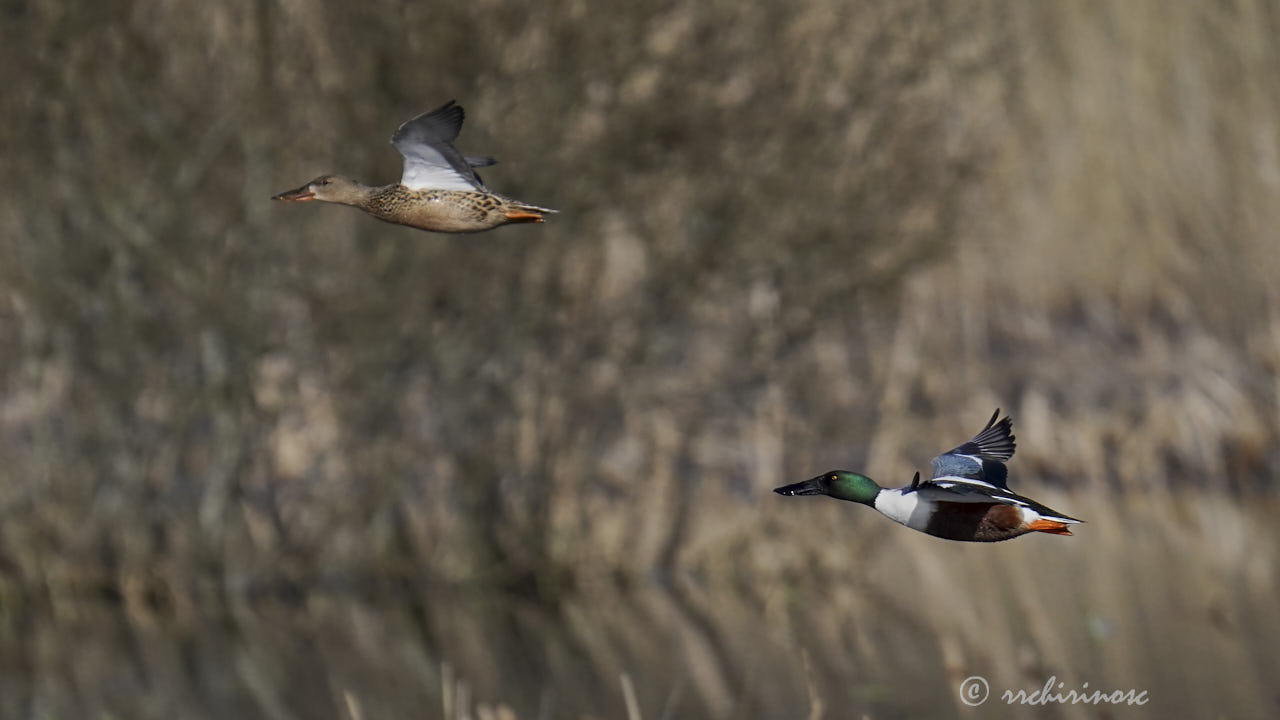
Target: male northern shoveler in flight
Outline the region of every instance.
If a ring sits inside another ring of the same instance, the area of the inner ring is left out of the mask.
[[[418,116],[402,124],[390,141],[404,157],[404,169],[400,183],[378,187],[367,186],[340,175],[323,175],[299,188],[276,195],[273,200],[298,202],[316,200],[354,206],[382,220],[436,232],[462,233],[483,231],[509,223],[543,222],[545,216],[556,211],[514,201],[492,192],[483,183],[474,168],[497,164],[495,159],[463,156],[453,145],[464,120],[464,110],[451,101],[438,109]]]
[[[825,495],[871,506],[887,517],[910,528],[942,538],[959,541],[990,542],[1006,540],[1034,531],[1060,535],[1071,535],[1068,525],[1083,522],[1010,491],[1007,486],[1007,469],[1004,463],[1012,457],[1016,445],[1010,416],[996,422],[1001,412],[997,410],[984,429],[971,440],[932,459],[932,479],[921,483],[919,471],[910,485],[896,489],[882,488],[867,476],[849,471],[831,471],[806,481],[777,488],[774,492],[784,495]]]

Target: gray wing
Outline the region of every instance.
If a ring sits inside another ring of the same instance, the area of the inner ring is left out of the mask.
[[[460,132],[464,117],[463,109],[451,101],[441,107],[418,116],[402,124],[393,136],[391,142],[404,157],[404,170],[400,184],[413,189],[437,189],[470,191],[487,189],[473,168],[493,163],[487,158],[466,158],[452,144]]]
[[[1000,412],[998,408],[983,430],[967,442],[945,453],[938,455],[932,460],[933,478],[952,477],[976,479],[1007,490],[1007,469],[1003,463],[1011,458],[1015,450],[1015,438],[1012,432],[1012,421],[1008,416],[997,422]]]

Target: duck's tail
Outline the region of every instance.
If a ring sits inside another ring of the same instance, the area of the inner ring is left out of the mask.
[[[517,223],[534,222],[538,223],[545,222],[546,216],[557,213],[557,210],[550,209],[531,205],[516,203],[510,203],[503,213],[510,223]]]

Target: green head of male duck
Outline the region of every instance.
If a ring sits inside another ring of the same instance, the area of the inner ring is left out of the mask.
[[[824,495],[848,501],[871,505],[882,488],[867,476],[850,471],[834,470],[805,481],[776,488],[774,492],[785,496]]]

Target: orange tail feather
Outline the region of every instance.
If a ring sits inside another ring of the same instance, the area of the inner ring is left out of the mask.
[[[1068,536],[1072,535],[1067,523],[1057,521],[1042,519],[1038,519],[1028,524],[1029,530],[1058,535],[1064,535]]]

